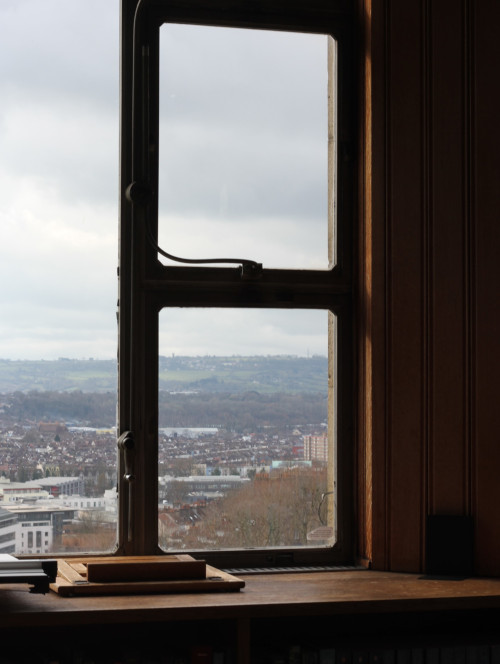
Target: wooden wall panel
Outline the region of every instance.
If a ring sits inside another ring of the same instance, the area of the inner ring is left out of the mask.
[[[372,384],[371,371],[373,359],[371,353],[371,340],[372,332],[371,307],[364,306],[371,296],[371,271],[370,256],[371,232],[370,221],[371,199],[371,183],[372,177],[370,169],[372,148],[370,126],[371,128],[371,7],[360,0],[357,7],[360,17],[360,39],[359,43],[360,81],[358,89],[360,104],[366,110],[360,117],[359,137],[358,141],[360,158],[358,169],[359,187],[358,191],[359,199],[362,203],[359,210],[359,220],[358,247],[359,255],[367,258],[360,262],[359,280],[360,292],[356,304],[356,309],[359,335],[357,349],[359,358],[356,393],[359,412],[361,416],[358,420],[355,473],[357,492],[356,498],[357,512],[356,534],[357,542],[357,558],[367,564],[371,561],[373,548],[371,524],[373,518],[371,497],[373,489],[372,478],[372,411],[371,390],[365,390],[363,386]]]
[[[469,313],[467,279],[468,253],[467,234],[469,218],[468,199],[468,151],[470,128],[467,100],[468,78],[466,31],[466,15],[464,3],[456,0],[441,0],[431,6],[429,67],[428,71],[429,101],[427,111],[429,120],[428,223],[430,229],[428,250],[430,267],[429,282],[429,333],[430,356],[428,393],[429,409],[429,513],[434,514],[466,514],[469,510],[466,490],[468,447],[468,322]]]
[[[422,120],[422,42],[421,36],[422,8],[418,3],[392,2],[388,16],[388,124],[387,128],[388,170],[387,306],[388,310],[388,428],[390,532],[390,567],[395,570],[415,570],[420,568],[422,508],[422,441],[424,437],[423,373],[425,297],[423,277],[424,258],[423,227],[421,223],[424,211],[421,193],[423,185],[422,159],[424,132]]]
[[[386,441],[386,375],[387,371],[385,302],[386,298],[386,269],[385,265],[386,233],[386,137],[384,131],[373,132],[373,127],[386,127],[386,99],[384,78],[387,42],[387,18],[385,9],[370,0],[361,3],[364,32],[362,58],[364,86],[361,98],[364,106],[361,146],[363,161],[361,166],[362,228],[360,234],[360,251],[363,269],[362,291],[360,295],[360,390],[362,407],[359,446],[364,464],[358,478],[360,485],[359,501],[367,503],[363,513],[364,520],[360,527],[359,552],[361,557],[370,560],[377,569],[388,569],[388,515],[387,448],[380,441]]]
[[[364,0],[369,28],[369,80],[365,130],[370,148],[365,154],[365,183],[364,229],[367,235],[362,246],[365,319],[364,361],[364,437],[366,443],[366,515],[371,515],[369,552],[375,568],[399,571],[423,571],[425,567],[425,519],[427,514],[473,515],[475,524],[475,568],[478,573],[500,575],[500,429],[499,423],[500,325],[500,102],[497,84],[500,68],[500,2],[496,0]]]
[[[476,529],[476,569],[483,574],[500,574],[500,434],[500,180],[500,100],[498,86],[500,67],[500,3],[496,0],[482,0],[473,5],[474,45],[473,100],[474,129],[472,149],[473,169],[473,186],[474,240],[475,244],[473,285],[475,302],[474,317],[474,429],[474,477],[472,486]]]

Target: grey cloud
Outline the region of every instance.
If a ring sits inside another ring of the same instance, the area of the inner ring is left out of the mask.
[[[190,26],[163,26],[164,34],[162,39],[161,76],[162,107],[168,116],[180,115],[188,121],[202,109],[203,116],[210,125],[225,124],[229,115],[233,124],[247,130],[269,123],[310,134],[311,124],[322,123],[326,114],[327,69],[326,38],[318,35],[296,35],[258,31],[231,30]],[[309,121],[301,125],[300,118]]]
[[[174,130],[165,136],[161,146],[159,195],[163,211],[195,213],[203,212],[215,215],[226,214],[235,221],[239,218],[247,218],[253,215],[285,216],[291,219],[307,219],[310,223],[318,220],[323,221],[327,212],[327,158],[325,145],[320,151],[314,144],[291,137],[287,141],[268,135],[241,135],[230,131],[209,133],[197,128],[184,127],[182,131]],[[226,209],[221,209],[220,198],[222,190],[227,198]]]
[[[6,93],[23,97],[28,102],[35,99],[45,101],[59,102],[69,97],[85,104],[92,103],[101,107],[115,107],[118,99],[118,82],[117,77],[119,53],[118,46],[118,0],[70,0],[63,2],[56,0],[18,0],[7,5],[3,1],[0,7],[0,89],[4,98]],[[24,97],[25,91],[29,91],[29,98]]]
[[[238,219],[262,215],[277,216],[323,223],[326,214],[327,162],[327,67],[326,38],[245,31],[176,26],[164,26],[161,84],[163,95],[160,137],[160,198],[163,212],[227,214],[235,224]],[[225,203],[221,210],[221,194]]]

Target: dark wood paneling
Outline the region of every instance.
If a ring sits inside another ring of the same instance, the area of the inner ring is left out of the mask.
[[[425,437],[424,404],[424,362],[426,347],[425,332],[424,240],[422,220],[424,213],[422,161],[424,142],[422,83],[423,73],[422,7],[420,3],[392,2],[390,6],[388,29],[388,144],[388,224],[387,283],[388,343],[389,366],[387,392],[388,402],[388,434],[389,455],[390,565],[393,570],[417,570],[421,566],[423,469],[422,442]]]
[[[468,197],[468,170],[469,116],[466,102],[468,89],[466,28],[464,3],[456,0],[445,0],[432,5],[430,65],[429,76],[430,96],[427,111],[429,115],[429,197],[428,222],[431,229],[428,248],[431,271],[429,277],[430,303],[430,379],[428,387],[429,411],[429,508],[431,514],[466,514],[468,509],[466,481],[468,440],[467,423],[468,338],[467,261]]]
[[[500,3],[495,0],[404,0],[365,0],[371,11],[370,103],[368,107],[370,150],[365,176],[370,177],[369,198],[365,203],[365,226],[370,234],[365,246],[364,305],[368,311],[364,358],[366,435],[371,484],[365,500],[371,500],[371,552],[374,568],[418,572],[424,569],[425,532],[423,526],[426,514],[473,514],[475,525],[475,570],[481,574],[500,574],[500,520],[496,510],[500,500],[500,434],[497,420],[500,366],[500,207],[500,104],[497,82],[500,69]]]
[[[496,0],[482,0],[474,5],[473,23],[475,32],[474,49],[473,103],[474,121],[473,148],[473,204],[475,227],[474,283],[475,311],[475,352],[474,475],[473,488],[475,499],[474,511],[476,524],[476,565],[479,573],[500,575],[500,517],[497,509],[500,504],[500,437],[499,414],[500,390],[499,386],[500,366],[500,126],[500,103],[498,85],[500,66],[500,41],[498,31],[500,24],[500,3]]]

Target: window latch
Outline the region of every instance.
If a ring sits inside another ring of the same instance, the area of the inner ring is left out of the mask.
[[[127,538],[130,543],[133,538],[133,484],[135,480],[134,468],[135,446],[135,441],[133,432],[129,431],[125,431],[118,439],[117,444],[120,451],[123,452],[125,471],[123,478],[128,487],[128,513],[127,526],[128,534]]]
[[[134,469],[134,456],[135,442],[133,433],[130,431],[125,431],[119,438],[117,443],[120,450],[124,452],[125,473],[123,479],[129,483],[135,480]]]

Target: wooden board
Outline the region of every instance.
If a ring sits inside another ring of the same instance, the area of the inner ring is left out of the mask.
[[[240,579],[208,565],[203,561],[198,561],[187,555],[173,556],[109,557],[72,558],[58,561],[58,574],[55,582],[49,586],[52,590],[62,596],[124,595],[158,593],[221,592],[237,591],[245,586],[245,582]]]
[[[186,555],[177,556],[159,556],[149,561],[139,560],[104,560],[87,562],[87,580],[91,582],[144,581],[157,581],[206,579],[206,563],[202,560],[198,560]]]

